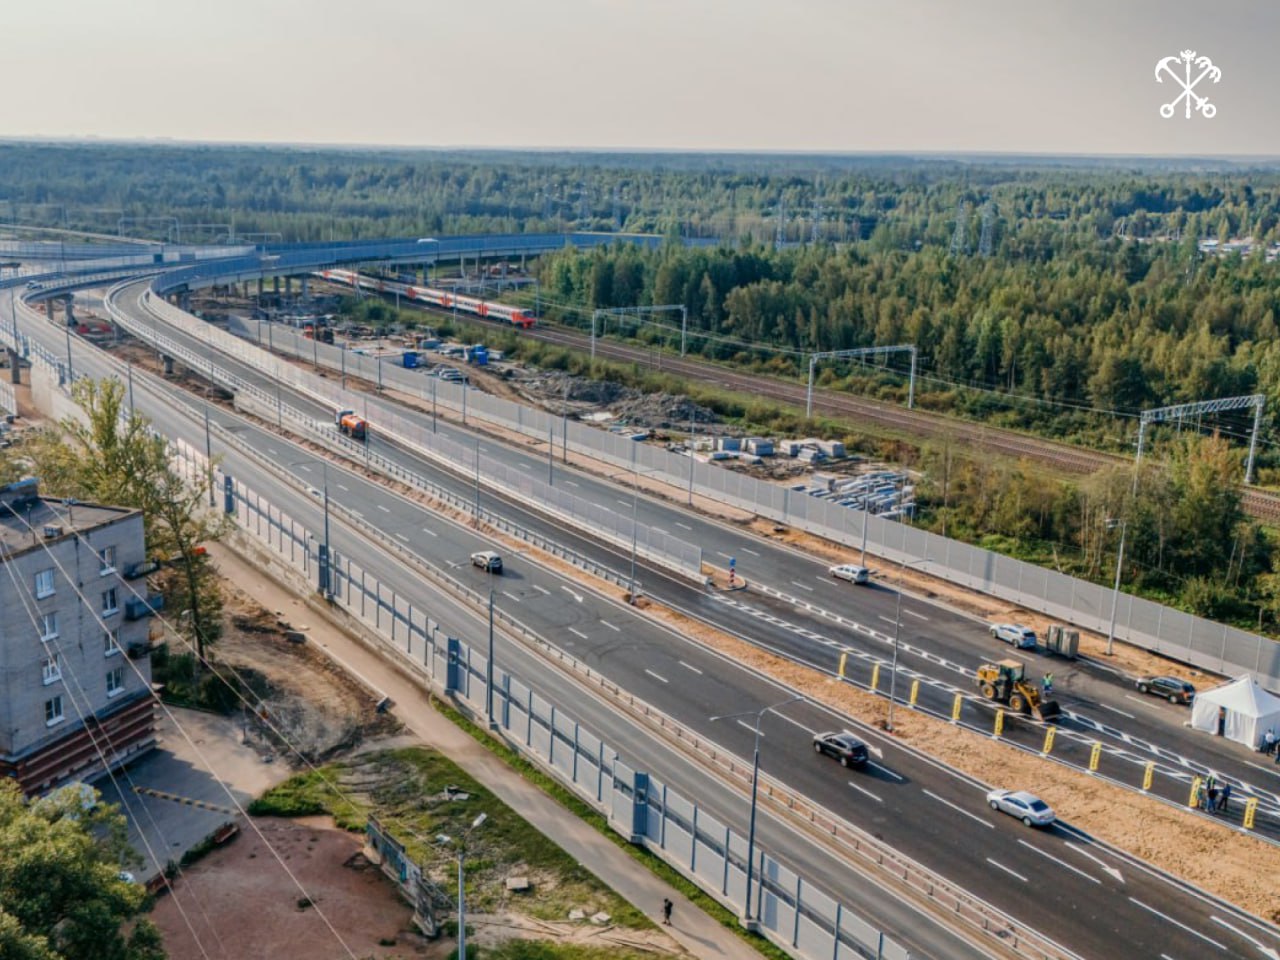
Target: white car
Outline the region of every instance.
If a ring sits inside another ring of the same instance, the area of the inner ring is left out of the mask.
[[[1014,624],[992,624],[989,629],[991,636],[995,638],[1011,644],[1020,649],[1036,649],[1038,641],[1035,632],[1029,628]]]
[[[1028,791],[1012,791],[1005,789],[997,789],[987,793],[987,800],[992,809],[1012,816],[1022,821],[1025,825],[1045,827],[1057,820],[1054,811],[1041,799]]]
[[[870,571],[865,567],[849,564],[841,564],[829,568],[829,572],[832,577],[858,584],[864,584],[868,582]]]

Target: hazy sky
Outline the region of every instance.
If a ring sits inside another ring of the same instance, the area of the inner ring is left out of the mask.
[[[368,144],[896,151],[906,150],[1280,155],[1280,84],[1275,49],[1280,40],[1280,3],[1272,0],[537,0],[4,0],[5,41],[0,51],[0,136],[86,136]],[[1196,87],[1218,107],[1217,117],[1163,120],[1157,110],[1181,91],[1173,82],[1154,83],[1155,62],[1189,47],[1211,58],[1222,71],[1221,82]]]

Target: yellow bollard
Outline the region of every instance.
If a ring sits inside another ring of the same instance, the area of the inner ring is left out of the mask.
[[[880,670],[880,664],[876,663],[873,667],[870,684],[870,688],[874,693],[878,688],[878,681]]]
[[[997,737],[1001,736],[1003,730],[1005,715],[1005,711],[1002,709],[998,709],[995,714],[994,729],[993,736]]]
[[[1155,761],[1148,761],[1145,766],[1142,789],[1144,792],[1150,790],[1152,785],[1155,766]]]
[[[1194,809],[1198,806],[1198,796],[1202,783],[1202,777],[1195,776],[1192,782],[1189,795],[1188,806]]]
[[[1056,734],[1056,728],[1051,726],[1046,729],[1045,740],[1041,751],[1042,755],[1047,755],[1051,752],[1054,742]]]
[[[1093,773],[1097,771],[1102,750],[1102,744],[1096,741],[1092,746],[1089,763],[1089,771]]]
[[[963,695],[958,693],[955,696],[951,717],[951,722],[956,723],[959,721],[963,703]]]
[[[843,652],[840,657],[838,671],[838,678],[842,680],[845,679],[845,670],[848,657],[848,652]]]
[[[911,707],[916,707],[920,685],[920,681],[917,679],[912,681],[910,692],[909,703]]]
[[[1250,830],[1254,828],[1254,823],[1257,807],[1259,802],[1256,797],[1252,797],[1246,800],[1243,817],[1243,827]]]

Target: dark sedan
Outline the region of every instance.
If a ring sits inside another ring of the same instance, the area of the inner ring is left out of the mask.
[[[1162,697],[1173,703],[1190,704],[1195,694],[1195,687],[1189,682],[1172,677],[1162,676],[1139,677],[1134,684],[1141,693]]]
[[[817,753],[833,757],[846,767],[861,767],[868,762],[868,747],[860,740],[851,734],[842,732],[829,732],[816,735],[814,739],[814,748]]]

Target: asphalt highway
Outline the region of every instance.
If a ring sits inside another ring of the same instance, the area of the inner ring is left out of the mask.
[[[818,708],[805,704],[786,708],[786,719],[770,717],[765,722],[764,768],[800,792],[885,839],[889,843],[1086,956],[1112,956],[1122,943],[1125,955],[1181,957],[1208,949],[1259,955],[1248,939],[1225,929],[1215,916],[1260,939],[1268,935],[1231,911],[1207,903],[1100,850],[1064,829],[1034,834],[986,810],[978,788],[867,730],[860,733],[884,752],[870,773],[850,775],[809,752],[809,734],[840,722]],[[743,756],[750,754],[749,732],[735,724],[711,726],[707,718],[714,714],[761,707],[780,698],[762,680],[605,600],[519,559],[508,561],[512,573],[500,579],[508,612],[552,640],[559,639],[624,687]],[[365,521],[380,526],[388,536],[405,538],[430,561],[455,566],[455,573],[485,579],[485,575],[464,566],[467,554],[478,547],[470,531],[440,522],[438,515],[351,476],[340,481],[330,465],[331,494],[337,482],[347,486],[351,504],[360,504]],[[315,487],[315,454],[291,449],[276,435],[254,436],[253,444],[278,463],[292,462],[307,485]],[[318,529],[318,506],[305,492],[263,490]],[[761,842],[794,864],[794,836],[783,826],[774,846],[763,832]],[[340,542],[334,537],[339,552],[360,550],[361,562],[375,571],[379,552],[357,542]],[[202,444],[196,425],[162,422],[164,407],[155,414],[165,430],[185,430],[191,443]],[[833,604],[846,599],[864,602],[876,592],[845,590],[834,593]],[[59,328],[41,321],[30,328],[43,327],[51,349],[58,349]],[[245,469],[259,487],[258,466],[227,460],[228,470]],[[412,574],[399,587],[411,598],[424,587]],[[767,544],[740,537],[731,549],[755,543],[762,561]],[[1120,873],[1121,880],[1079,851],[1084,849]],[[915,609],[931,619],[938,608],[922,605]],[[805,860],[803,870],[812,877],[819,868]],[[848,890],[833,884],[832,892],[847,899]],[[241,424],[236,431],[247,438],[254,429]],[[690,515],[687,522],[720,530]],[[737,798],[723,799],[731,815]],[[669,509],[665,505],[646,502],[646,508]],[[780,550],[792,565],[796,557]]]

